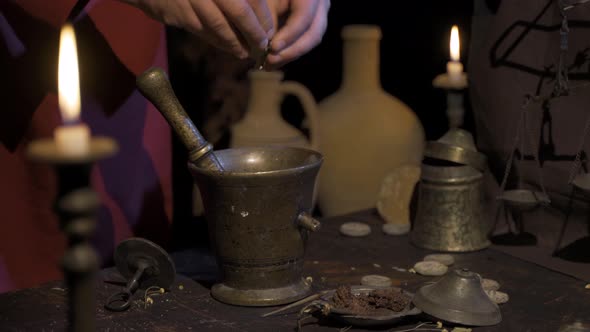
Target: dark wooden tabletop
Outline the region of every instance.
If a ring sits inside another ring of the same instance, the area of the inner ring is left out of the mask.
[[[179,274],[170,292],[152,298],[154,303],[146,307],[143,301],[143,292],[137,291],[133,305],[127,312],[115,313],[105,311],[102,306],[107,297],[114,292],[120,290],[122,286],[103,282],[104,279],[116,280],[118,276],[112,269],[103,270],[98,284],[96,317],[99,330],[108,331],[294,331],[299,307],[277,316],[261,318],[260,315],[276,308],[254,308],[231,306],[220,303],[210,297],[209,288],[214,277],[214,260],[208,252],[196,248],[173,253]],[[396,237],[384,235],[380,229],[381,222],[374,210],[325,220],[320,231],[311,235],[305,266],[305,274],[312,277],[316,289],[330,289],[342,284],[358,284],[364,274],[379,274],[391,277],[396,285],[413,293],[426,282],[435,281],[435,277],[426,277],[399,270],[409,268],[429,252],[412,246],[406,236]],[[590,319],[590,290],[586,289],[584,282],[565,275],[515,258],[492,249],[487,249],[476,253],[454,254],[456,261],[454,268],[466,268],[500,282],[501,290],[509,294],[510,302],[500,305],[503,321],[494,327],[476,327],[474,331],[556,332],[559,327],[577,320]],[[52,282],[41,287],[0,294],[0,331],[61,331],[66,325],[66,291],[60,282]],[[342,237],[338,232],[339,224],[347,221],[364,221],[372,226],[372,234],[363,238]],[[312,319],[307,321],[302,331],[336,331],[347,326],[336,322]],[[417,320],[398,326],[381,327],[377,330],[394,331],[415,326],[421,321]]]

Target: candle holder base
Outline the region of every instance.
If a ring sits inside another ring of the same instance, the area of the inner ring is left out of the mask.
[[[116,143],[113,139],[106,137],[92,137],[89,143],[89,148],[88,152],[80,155],[73,155],[62,152],[54,140],[50,138],[36,140],[30,143],[27,150],[27,153],[30,159],[37,162],[57,165],[90,164],[99,160],[104,159],[113,155],[117,152],[118,148]]]
[[[127,279],[131,279],[137,271],[142,262],[151,268],[146,270],[138,285],[138,289],[145,289],[149,287],[156,286],[167,289],[171,286],[175,279],[176,273],[175,266],[171,258],[165,250],[151,241],[141,238],[131,238],[121,242],[117,247],[114,256],[115,265],[122,276]]]

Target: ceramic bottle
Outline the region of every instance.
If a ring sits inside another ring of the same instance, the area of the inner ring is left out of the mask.
[[[250,90],[246,113],[242,119],[231,128],[230,147],[272,145],[279,145],[310,148],[316,150],[318,149],[317,139],[319,130],[317,105],[313,96],[306,87],[296,81],[283,81],[283,73],[279,71],[266,71],[254,70],[249,72]],[[300,101],[310,127],[310,140],[300,131],[283,119],[281,115],[281,104],[285,96],[290,94],[296,96]]]
[[[341,34],[343,41],[343,76],[341,86],[336,92],[319,103],[321,129],[320,134],[320,150],[324,156],[324,162],[319,177],[319,205],[324,216],[332,216],[375,207],[377,198],[382,182],[388,173],[402,165],[415,165],[419,167],[422,159],[425,140],[423,128],[419,120],[412,110],[400,100],[383,90],[380,79],[380,47],[381,31],[378,26],[368,25],[350,25],[343,28]]]

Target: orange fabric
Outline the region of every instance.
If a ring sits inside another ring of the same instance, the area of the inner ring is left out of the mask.
[[[13,282],[18,287],[32,286],[44,281],[59,278],[60,274],[58,267],[59,258],[65,247],[65,240],[59,228],[59,223],[52,210],[53,202],[56,192],[56,178],[53,169],[49,166],[32,163],[26,158],[25,145],[20,145],[13,155],[4,148],[0,148],[0,158],[2,162],[0,176],[2,187],[0,191],[3,235],[0,254],[3,258]],[[27,136],[27,140],[51,135],[49,128],[56,125],[60,120],[54,110],[54,106],[57,102],[57,97],[53,94],[48,94],[36,111],[32,121],[33,125]]]
[[[111,257],[114,246],[123,239],[139,234],[148,238],[152,235],[164,245],[172,218],[171,139],[168,125],[158,112],[131,87],[127,98],[117,109],[102,110],[105,104],[86,96],[82,90],[82,119],[88,119],[92,132],[116,137],[123,153],[94,167],[91,177],[92,185],[99,195],[102,205],[98,218],[99,238],[96,243],[105,258]],[[6,270],[11,280],[3,281],[0,277],[0,289],[32,287],[46,281],[63,278],[58,264],[65,248],[65,240],[53,209],[57,191],[55,171],[50,166],[33,163],[25,155],[26,147],[33,139],[52,136],[54,129],[61,123],[55,91],[47,91],[45,97],[34,109],[26,131],[15,151],[0,143],[0,219],[3,225],[0,246],[0,271]],[[117,60],[135,76],[152,65],[166,68],[165,35],[163,26],[146,16],[139,10],[114,0],[92,0],[88,15],[96,29],[106,40]],[[16,4],[25,9],[29,15],[48,23],[58,30],[74,5],[75,0],[15,0]],[[113,77],[114,82],[97,82],[116,89],[117,78]],[[151,193],[154,189],[158,194],[146,199]],[[9,117],[1,121],[12,121]],[[10,25],[11,17],[6,17]]]
[[[93,8],[89,14],[97,26],[98,30],[105,36],[114,52],[132,73],[139,74],[152,64],[158,50],[161,50],[159,38],[153,38],[158,37],[163,28],[161,24],[149,18],[142,12],[130,6],[115,0],[99,1]]]
[[[5,1],[14,1],[32,16],[48,23],[55,27],[58,27],[64,23],[71,9],[75,6],[76,0],[54,0],[50,1],[38,0],[2,0]]]

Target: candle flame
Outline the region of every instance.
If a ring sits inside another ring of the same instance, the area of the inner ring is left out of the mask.
[[[451,32],[450,43],[450,54],[451,60],[455,61],[459,61],[460,59],[460,49],[459,32],[458,28],[455,24],[452,28]]]
[[[64,122],[75,122],[79,119],[80,111],[80,93],[79,82],[78,63],[76,42],[74,30],[72,24],[65,24],[62,29],[60,36],[58,74],[58,97],[60,111]]]

